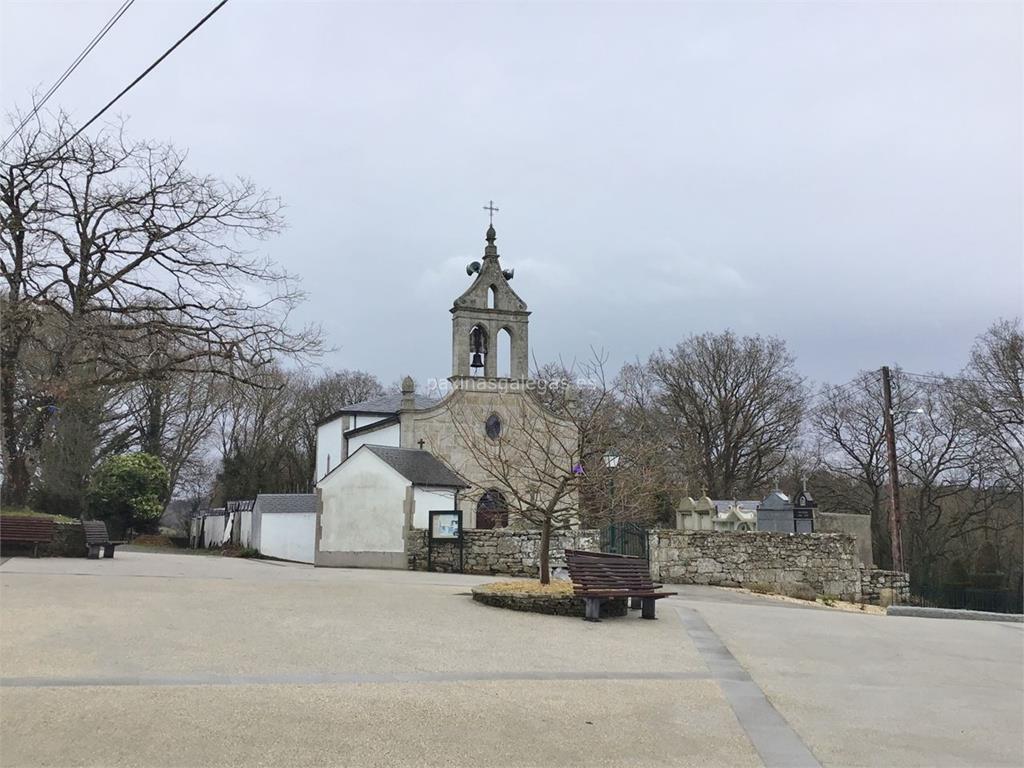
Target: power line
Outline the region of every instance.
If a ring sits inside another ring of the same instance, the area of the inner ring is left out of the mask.
[[[177,48],[204,24],[229,1],[222,0],[158,58],[83,125],[61,144],[48,156],[47,160],[58,153],[84,131],[153,70]]]
[[[39,111],[89,54],[124,14],[133,4],[136,0],[125,0],[120,7],[86,46],[78,55],[64,72],[46,92],[40,100],[0,146],[0,151],[4,150],[8,145]]]
[[[832,395],[843,393],[851,388],[863,386],[870,383],[877,383],[879,375],[879,371],[866,371],[852,379],[840,385],[833,385],[825,383],[815,392],[811,393],[808,399],[812,401],[826,398]]]
[[[936,382],[946,383],[947,382],[965,382],[985,384],[988,383],[986,380],[961,376],[953,376],[941,374],[921,373],[914,373],[900,370],[899,375],[918,380],[924,379]]]

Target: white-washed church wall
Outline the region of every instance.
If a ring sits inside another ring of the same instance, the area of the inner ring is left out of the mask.
[[[348,429],[354,429],[366,427],[390,417],[390,414],[352,414]]]
[[[351,455],[360,447],[365,444],[398,447],[400,446],[400,428],[398,424],[392,424],[385,427],[355,436],[349,439],[348,444],[348,454]]]
[[[429,524],[429,511],[449,511],[455,509],[455,492],[451,489],[435,489],[416,486],[414,490],[414,510],[412,528],[427,529]],[[469,527],[469,521],[463,519],[463,527]]]
[[[317,430],[316,455],[316,476],[313,481],[318,481],[340,463],[343,455],[343,418],[339,417],[333,421],[320,425]]]

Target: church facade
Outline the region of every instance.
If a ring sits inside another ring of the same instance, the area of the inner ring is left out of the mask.
[[[546,455],[544,460],[569,463],[579,440],[574,425],[544,407],[529,376],[528,307],[509,284],[515,273],[501,267],[493,224],[487,230],[483,261],[470,264],[466,271],[476,278],[451,306],[452,332],[451,389],[441,400],[416,394],[413,379],[405,377],[401,393],[347,406],[318,424],[316,489],[319,499],[316,532],[316,565],[405,568],[405,543],[409,530],[427,528],[429,510],[462,510],[464,528],[500,528],[516,521],[516,508],[509,500],[525,496],[515,484],[529,482],[529,473],[507,466],[500,471],[483,459],[508,447],[510,456],[528,456],[532,425],[542,425],[552,436],[556,455],[564,447],[564,457]]]

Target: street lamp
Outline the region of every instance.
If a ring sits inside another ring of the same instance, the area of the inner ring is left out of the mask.
[[[606,467],[610,469],[614,469],[618,466],[620,459],[620,455],[615,448],[610,448],[604,453],[603,460]]]
[[[608,470],[609,496],[609,507],[610,513],[613,509],[614,503],[614,484],[615,474],[614,470],[618,467],[620,460],[620,453],[613,447],[607,450],[603,456],[603,460],[605,465]]]
[[[610,551],[617,551],[616,544],[616,531],[614,521],[614,494],[615,490],[614,486],[615,472],[620,460],[620,453],[613,447],[607,450],[603,456],[603,460],[605,467],[609,470],[608,475],[608,501],[609,523],[608,532],[610,540]]]

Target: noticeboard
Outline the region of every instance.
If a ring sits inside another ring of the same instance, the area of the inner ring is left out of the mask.
[[[461,536],[461,519],[462,515],[461,511],[430,511],[430,535],[432,539],[439,540],[458,540]]]
[[[458,510],[430,510],[428,518],[428,571],[433,569],[433,552],[435,542],[453,543],[457,542],[459,551],[459,573],[463,572],[463,543],[462,512]]]

